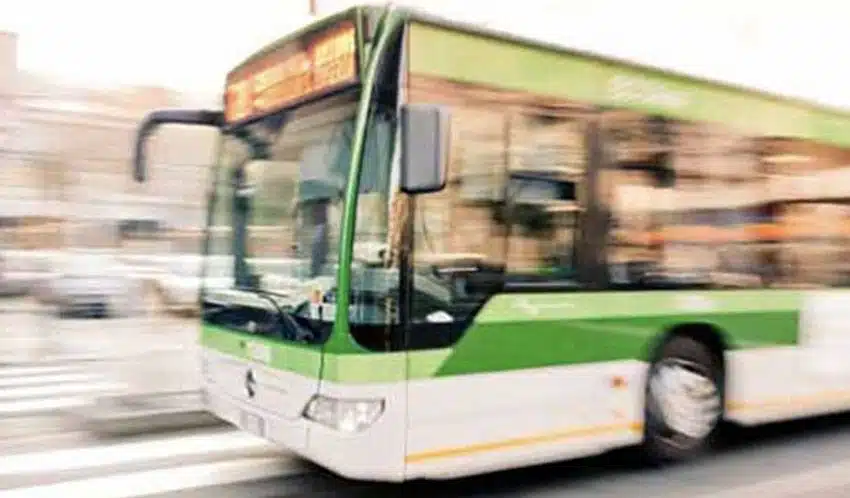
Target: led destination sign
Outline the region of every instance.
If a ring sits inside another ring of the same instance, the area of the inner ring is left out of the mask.
[[[356,34],[354,23],[348,21],[310,38],[307,42],[295,41],[268,54],[236,70],[229,75],[225,95],[225,116],[228,123],[239,122],[280,109],[304,99],[357,81]]]

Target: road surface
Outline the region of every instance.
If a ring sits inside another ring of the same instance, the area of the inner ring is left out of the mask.
[[[47,441],[32,438],[0,442],[3,464],[0,468],[0,498],[83,496],[90,498],[241,498],[305,496],[362,497],[458,497],[611,498],[627,496],[662,498],[799,498],[814,496],[821,498],[850,497],[850,414],[739,432],[713,456],[702,461],[666,469],[646,469],[633,465],[627,452],[578,461],[451,482],[382,486],[357,484],[333,478],[253,437],[223,428],[114,441],[97,441],[83,434],[70,434]]]
[[[58,319],[47,310],[27,300],[0,300],[0,437],[4,437],[10,420],[31,416],[43,416],[88,403],[92,397],[104,394],[135,391],[178,390],[198,388],[198,366],[195,352],[198,321],[160,315],[98,320],[74,319]]]

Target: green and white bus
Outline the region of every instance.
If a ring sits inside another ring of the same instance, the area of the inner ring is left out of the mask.
[[[805,102],[666,72],[440,19],[414,10],[360,5],[316,22],[251,56],[227,75],[223,110],[164,110],[151,113],[139,129],[134,170],[138,181],[146,180],[145,140],[162,124],[210,126],[220,129],[219,149],[210,182],[204,277],[200,294],[203,391],[211,413],[348,478],[381,481],[443,479],[590,455],[625,446],[642,446],[653,460],[672,461],[693,458],[710,447],[723,421],[751,425],[850,409],[850,274],[850,209],[850,115]]]

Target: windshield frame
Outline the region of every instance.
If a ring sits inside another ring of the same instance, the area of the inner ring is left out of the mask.
[[[324,295],[333,290],[334,300],[350,291],[348,287],[340,284],[341,254],[344,250],[343,235],[346,216],[356,216],[357,207],[348,208],[346,193],[352,186],[352,175],[356,173],[359,185],[366,168],[359,168],[357,173],[351,171],[356,145],[367,141],[379,119],[372,105],[368,109],[370,126],[359,136],[356,130],[362,96],[359,89],[348,89],[298,107],[278,112],[265,118],[279,121],[279,126],[271,131],[270,149],[275,149],[274,143],[286,142],[287,126],[300,120],[311,121],[320,113],[327,112],[333,118],[317,127],[318,133],[344,137],[328,144],[342,151],[344,159],[339,165],[348,169],[336,180],[344,182],[340,187],[340,194],[335,200],[339,223],[329,223],[326,271],[312,277],[323,282],[306,293],[301,287],[296,299],[289,299],[252,279],[246,282],[237,280],[240,270],[237,265],[240,259],[248,268],[252,259],[262,257],[244,242],[237,241],[240,221],[234,218],[239,189],[244,186],[234,182],[234,172],[243,171],[258,160],[276,161],[273,154],[260,158],[248,151],[229,154],[227,143],[238,139],[234,135],[260,125],[253,121],[222,135],[209,196],[205,234],[200,305],[203,309],[216,294],[237,292],[254,294],[270,302],[273,306],[287,311],[286,322],[294,317],[308,326],[313,325],[316,338],[307,342],[311,344],[323,344],[334,334],[332,328],[340,325],[334,315],[328,313],[311,316],[317,289]],[[386,176],[379,183],[378,190],[389,189],[394,181],[390,176],[395,160],[395,119],[385,121],[390,138],[389,153],[380,156],[373,166],[377,174]],[[215,250],[224,240],[231,246],[224,252],[233,259],[232,274],[226,277],[230,283],[223,287],[210,288],[210,279],[217,276],[210,273],[214,260],[223,253]],[[224,229],[224,236],[214,248],[213,232]],[[264,225],[255,225],[248,221],[244,229],[262,229]],[[358,185],[355,191],[355,200],[362,194]],[[317,284],[308,278],[306,285]],[[241,255],[237,251],[237,246],[245,252]],[[253,212],[247,215],[250,221],[254,216]],[[254,270],[249,268],[249,274],[254,274]],[[344,130],[340,126],[352,127]],[[332,175],[331,167],[326,171]],[[253,187],[260,187],[261,181]],[[230,207],[221,204],[231,203]],[[319,175],[325,174],[324,168]]]
[[[356,106],[359,93],[353,90],[327,96],[309,105],[269,115],[266,120],[248,124],[231,134],[235,146],[246,155],[232,159],[230,168],[235,176],[234,181],[245,182],[232,185],[236,196],[232,214],[237,214],[238,204],[244,200],[250,211],[242,213],[246,216],[244,228],[233,224],[232,228],[246,229],[245,237],[250,237],[274,227],[290,231],[294,237],[294,246],[301,247],[305,235],[319,227],[325,227],[321,251],[309,243],[302,245],[310,247],[310,267],[308,279],[329,278],[331,273],[326,267],[334,264],[338,257],[338,244],[339,220],[335,220],[334,211],[340,218],[344,211],[343,191],[348,178],[347,171],[350,167],[350,144],[353,140],[351,125],[356,118]],[[295,187],[295,198],[283,200],[277,208],[286,212],[286,218],[279,221],[289,228],[283,228],[278,222],[268,226],[262,216],[278,196],[266,190],[274,183],[272,179],[290,181]],[[249,261],[267,256],[246,238],[241,249],[245,254],[238,253],[246,264],[235,276],[237,287],[258,291]],[[316,140],[301,141],[301,133],[323,137]],[[259,129],[262,134],[268,131],[269,138],[252,136]],[[297,161],[287,156],[300,149]],[[286,143],[295,136],[296,143]],[[243,145],[247,139],[255,142]],[[250,178],[261,174],[265,178]]]
[[[359,96],[354,117],[354,129],[350,146],[351,151],[343,199],[338,242],[338,267],[334,280],[337,290],[334,300],[335,309],[328,324],[330,329],[321,340],[306,345],[321,346],[325,351],[338,352],[364,351],[351,339],[349,309],[351,303],[352,265],[356,239],[358,204],[368,132],[380,113],[389,117],[389,152],[386,165],[389,191],[395,191],[398,179],[392,173],[397,167],[397,101],[388,107],[386,98],[383,94],[389,89],[391,93],[400,89],[402,68],[397,58],[405,25],[405,17],[393,11],[388,11],[379,19],[367,59],[362,67],[360,84],[356,86]],[[317,97],[278,112],[289,112],[328,98],[331,94]],[[222,169],[227,165],[217,164],[213,181],[218,182],[224,177]],[[202,281],[202,302],[210,293]],[[205,256],[210,253],[210,243],[205,241]],[[237,126],[229,126],[221,130],[226,133]],[[209,210],[211,218],[216,207],[211,205]],[[207,232],[208,236],[212,224],[207,222]],[[218,203],[223,201],[219,198],[212,198]],[[219,151],[219,157],[223,157],[223,151]]]

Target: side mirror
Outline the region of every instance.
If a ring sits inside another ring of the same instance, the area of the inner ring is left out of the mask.
[[[149,113],[144,119],[139,127],[136,136],[133,161],[133,174],[136,181],[142,183],[146,181],[147,174],[146,169],[146,142],[160,126],[168,124],[178,124],[200,126],[222,127],[224,123],[223,113],[219,111],[199,110],[160,110]]]
[[[401,110],[401,191],[411,194],[433,193],[441,190],[446,186],[449,143],[449,112],[438,105],[405,105]]]

